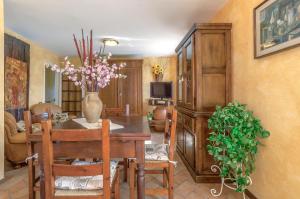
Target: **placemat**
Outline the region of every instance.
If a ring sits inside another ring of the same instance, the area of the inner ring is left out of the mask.
[[[99,122],[95,123],[88,123],[86,120],[86,118],[75,118],[77,119],[72,119],[73,121],[78,123],[84,127],[88,129],[96,129],[101,128],[102,121],[103,120],[99,119]],[[115,130],[124,128],[124,126],[110,122],[110,130]]]

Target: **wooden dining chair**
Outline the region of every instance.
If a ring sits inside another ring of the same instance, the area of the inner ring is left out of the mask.
[[[163,188],[148,188],[144,191],[146,195],[167,195],[169,199],[173,199],[174,183],[174,170],[176,162],[174,160],[175,140],[176,134],[177,114],[177,110],[173,108],[171,115],[171,119],[166,119],[164,137],[164,144],[145,144],[145,174],[159,174],[163,175]],[[129,165],[129,175],[130,199],[134,199],[135,182],[136,172],[136,161],[133,159],[131,159]]]
[[[110,126],[108,120],[102,120],[102,129],[95,129],[91,130],[87,129],[52,129],[51,120],[42,121],[43,134],[42,138],[43,146],[43,158],[45,177],[45,199],[51,199],[56,198],[65,199],[70,198],[79,199],[95,198],[111,199],[111,190],[113,190],[114,196],[115,199],[119,199],[120,195],[119,190],[119,170],[115,163],[113,168],[110,159],[110,139],[109,132]],[[95,146],[95,142],[101,142],[101,146],[98,154],[90,154],[96,159],[100,158],[103,160],[99,162],[82,162],[78,161],[71,164],[59,164],[54,162],[55,158],[55,151],[63,152],[67,156],[74,156],[74,151],[76,151],[76,155],[78,159],[85,158],[88,151],[91,151]],[[79,150],[72,149],[72,143],[81,143],[82,148]],[[62,146],[69,146],[68,150]]]
[[[121,108],[117,107],[109,108],[105,106],[107,105],[104,105],[104,106],[101,117],[103,118],[101,119],[107,119],[109,117],[116,116],[120,116],[124,115],[124,110]]]
[[[110,117],[123,116],[124,114],[124,110],[121,108],[117,107],[109,108],[104,105],[103,111],[101,117],[103,118],[101,119],[106,119]],[[121,160],[119,163],[119,165],[123,165],[123,181],[126,182],[127,182],[128,171],[129,165],[128,158],[124,158],[122,162]]]
[[[24,111],[23,116],[24,114],[25,130],[26,134],[27,156],[26,163],[27,161],[28,171],[28,179],[29,195],[29,199],[35,199],[36,197],[36,192],[39,192],[40,188],[39,182],[40,178],[40,176],[36,175],[36,167],[37,169],[39,165],[38,158],[38,154],[34,153],[36,145],[39,141],[41,144],[41,141],[39,137],[41,134],[41,128],[38,127],[39,125],[34,129],[33,128],[33,124],[41,124],[41,121],[44,120],[48,119],[49,115],[49,112],[44,113],[36,115],[32,115],[30,111]]]

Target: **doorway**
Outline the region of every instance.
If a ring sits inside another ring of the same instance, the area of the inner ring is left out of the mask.
[[[51,70],[50,68],[45,68],[45,102],[48,103],[52,103],[61,106],[61,74]]]

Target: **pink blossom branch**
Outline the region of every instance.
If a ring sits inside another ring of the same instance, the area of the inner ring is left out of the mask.
[[[93,43],[92,30],[90,32],[90,48],[89,63],[92,67],[93,65]]]
[[[74,41],[77,51],[77,52],[82,64],[83,64],[82,58],[81,55],[78,45],[77,39],[76,38],[74,33],[73,35]]]

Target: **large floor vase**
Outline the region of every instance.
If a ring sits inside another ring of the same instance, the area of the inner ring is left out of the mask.
[[[98,122],[102,111],[103,105],[103,104],[98,95],[98,92],[87,92],[87,93],[82,102],[82,108],[84,116],[86,119],[88,123],[94,123]]]

